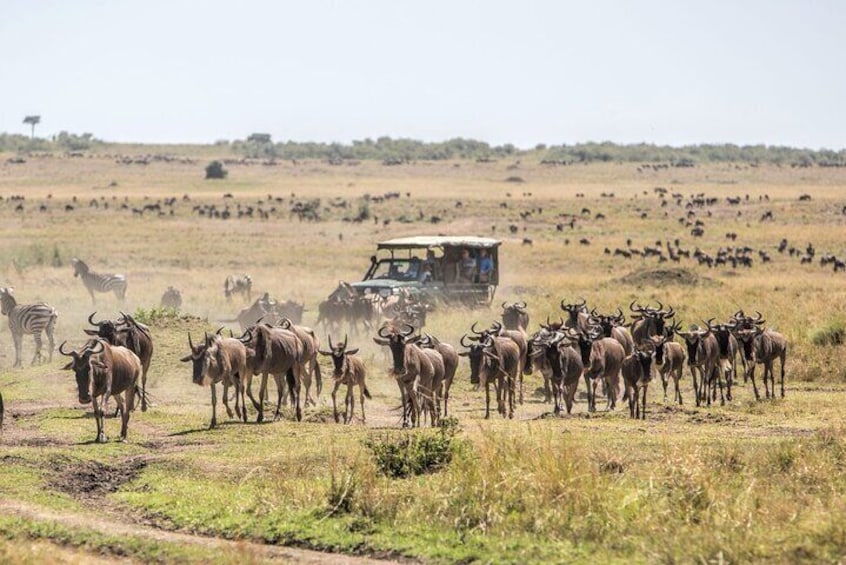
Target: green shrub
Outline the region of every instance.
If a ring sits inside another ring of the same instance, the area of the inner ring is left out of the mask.
[[[451,461],[455,444],[455,435],[457,431],[457,420],[451,418],[443,419],[436,430],[418,430],[414,432],[404,432],[400,435],[386,434],[371,436],[364,440],[364,444],[373,454],[377,468],[383,474],[392,478],[403,478],[438,471],[447,465]]]
[[[215,160],[208,164],[205,169],[206,176],[204,177],[207,179],[224,179],[228,175],[228,171],[224,168],[222,162]]]
[[[133,315],[136,321],[149,325],[153,325],[163,320],[172,320],[180,317],[178,310],[169,307],[159,306],[155,306],[148,309],[140,308],[142,307],[137,308]]]
[[[813,330],[810,337],[813,344],[820,346],[829,346],[842,345],[846,339],[846,321],[842,318],[835,318],[829,320],[823,325]]]

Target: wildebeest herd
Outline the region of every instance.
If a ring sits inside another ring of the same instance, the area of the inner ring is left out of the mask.
[[[627,401],[631,418],[646,418],[648,387],[656,374],[661,378],[665,403],[671,380],[674,387],[673,402],[683,403],[682,381],[685,363],[691,375],[695,405],[731,402],[740,366],[744,382],[751,381],[756,400],[761,396],[755,376],[756,365],[763,365],[764,396],[784,395],[786,337],[768,328],[761,313],[751,316],[740,310],[725,321],[707,320],[684,329],[672,307],[629,304],[629,321],[621,308],[606,314],[588,306],[585,300],[569,303],[562,299],[556,321],[550,315],[531,334],[527,302],[502,303],[501,319],[480,330],[474,321],[459,341],[459,349],[422,330],[422,322],[406,317],[415,299],[403,295],[378,309],[379,324],[365,326],[376,344],[387,347],[391,360],[388,372],[398,384],[403,426],[435,425],[449,413],[449,394],[462,356],[468,359],[470,383],[485,390],[485,417],[490,418],[492,398],[500,415],[513,419],[517,406],[524,402],[524,377],[536,371],[542,376],[544,402],[551,403],[555,414],[572,412],[580,384],[584,382],[586,409],[595,413],[600,395],[604,397],[606,410],[614,410],[618,402]],[[335,422],[351,423],[355,410],[355,390],[358,386],[361,419],[365,421],[365,398],[371,397],[366,381],[368,368],[348,339],[332,341],[331,330],[340,328],[320,316],[327,334],[328,349],[323,349],[315,329],[301,325],[302,307],[291,318],[266,292],[238,317],[243,335],[223,335],[223,328],[196,341],[187,335],[189,351],[180,361],[191,363],[193,383],[210,386],[212,410],[210,428],[217,425],[217,384],[223,385],[222,397],[228,416],[247,422],[250,403],[262,423],[269,376],[273,376],[277,393],[274,419],[280,419],[284,402],[289,402],[298,421],[302,419],[304,406],[316,403],[323,390],[319,354],[332,361],[332,403]],[[121,420],[121,440],[127,437],[129,418],[138,400],[143,411],[148,410],[147,375],[154,350],[151,329],[124,312],[115,320],[95,320],[96,312],[88,316],[87,343],[75,350],[59,345],[59,353],[72,358],[63,368],[74,372],[80,403],[93,405],[98,442],[106,441],[104,418],[108,400],[114,397]],[[20,346],[23,333],[35,335],[36,353],[33,363],[41,359],[41,331],[47,331],[51,359],[57,311],[45,304],[17,306],[11,288],[2,288],[0,297],[16,346],[16,366],[20,365]],[[80,273],[89,293],[114,291],[119,299],[125,295],[126,279],[121,275],[95,275],[74,260],[75,273]],[[338,410],[337,391],[346,385],[343,415]],[[261,375],[258,398],[253,395],[252,377]],[[780,391],[776,393],[775,360],[780,364]],[[230,388],[234,389],[234,412],[230,406]],[[226,291],[236,289],[227,278]]]

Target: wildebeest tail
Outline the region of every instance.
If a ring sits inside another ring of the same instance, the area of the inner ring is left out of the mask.
[[[363,383],[362,388],[364,396],[368,399],[372,399],[372,397],[365,383],[364,385]]]
[[[2,430],[3,423],[4,417],[4,405],[3,401],[2,394],[0,394],[0,430]]]
[[[319,363],[315,363],[315,376],[317,395],[319,396],[322,391],[322,374],[321,369]]]
[[[286,377],[286,381],[289,391],[291,392],[292,398],[295,390],[295,379],[294,375],[293,368],[287,370]]]

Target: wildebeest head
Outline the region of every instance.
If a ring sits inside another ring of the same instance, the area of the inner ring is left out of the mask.
[[[578,321],[578,314],[587,312],[586,303],[585,299],[578,303],[567,303],[562,299],[560,303],[560,307],[562,311],[568,312],[570,322],[575,325]]]
[[[645,341],[639,345],[632,354],[636,357],[636,359],[641,368],[641,374],[647,381],[651,373],[651,366],[653,355],[655,348],[652,341]]]
[[[330,334],[328,338],[329,351],[319,350],[320,355],[331,356],[334,366],[335,374],[339,375],[344,373],[347,357],[358,353],[359,349],[357,348],[351,350],[347,350],[348,336],[345,335],[345,340],[341,343],[333,345]]]
[[[590,365],[590,359],[594,341],[603,338],[600,328],[593,327],[587,331],[577,331],[570,329],[566,335],[577,342],[579,352],[584,366],[587,367]]]
[[[664,352],[666,343],[671,342],[675,333],[681,328],[681,324],[677,322],[667,329],[661,334],[651,336],[650,340],[654,348],[653,354],[655,361],[658,366],[663,365],[664,361]]]
[[[111,344],[116,345],[116,336],[118,329],[117,324],[110,320],[105,320],[97,322],[93,319],[97,312],[93,312],[88,319],[90,325],[99,328],[96,330],[86,329],[82,330],[88,335],[103,338]]]
[[[189,331],[188,338],[188,343],[192,353],[180,359],[181,362],[192,362],[193,368],[192,379],[195,384],[200,385],[208,384],[206,381],[206,374],[211,363],[213,356],[216,352],[215,341],[217,336],[210,336],[206,333],[202,344],[195,346]]]
[[[91,402],[91,381],[92,377],[91,372],[91,356],[102,352],[105,346],[98,338],[90,341],[78,351],[65,352],[64,347],[66,341],[59,346],[59,351],[61,354],[72,358],[70,362],[61,369],[65,370],[70,370],[74,371],[78,389],[78,399],[81,404],[87,404]]]
[[[717,341],[720,355],[726,357],[729,353],[729,347],[731,331],[735,326],[732,324],[712,324],[713,317],[706,322],[709,331],[713,333]]]
[[[502,322],[505,328],[514,330],[521,329],[526,329],[528,326],[528,314],[526,310],[527,304],[524,302],[517,302],[510,304],[507,302],[502,302]]]
[[[611,337],[611,335],[613,328],[621,325],[626,321],[622,311],[618,307],[618,313],[610,315],[603,315],[597,312],[595,308],[591,310],[588,320],[588,323],[600,327],[604,337]]]
[[[411,336],[414,331],[414,327],[408,324],[402,324],[399,326],[383,326],[377,331],[378,336],[373,338],[374,342],[380,345],[387,345],[392,353],[394,373],[398,375],[405,372],[405,345],[412,340]],[[408,330],[403,331],[404,327]]]
[[[703,330],[694,325],[692,325],[687,332],[676,331],[677,335],[683,338],[685,342],[687,351],[689,364],[694,365],[699,362],[698,355],[699,343],[711,333],[710,330]]]
[[[461,346],[468,350],[457,354],[468,358],[471,370],[470,377],[471,384],[478,385],[480,382],[480,369],[482,364],[483,350],[484,346],[478,341],[473,341],[478,338],[471,338],[464,334],[460,341]]]
[[[738,340],[743,353],[744,358],[748,361],[754,360],[755,356],[755,339],[765,331],[760,326],[756,326],[751,329],[744,329],[736,330],[734,334]],[[765,322],[762,318],[761,323]]]

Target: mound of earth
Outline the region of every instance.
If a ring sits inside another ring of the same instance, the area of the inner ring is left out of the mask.
[[[114,465],[110,465],[91,460],[77,460],[67,457],[56,457],[50,464],[51,470],[55,473],[48,482],[50,487],[77,497],[90,497],[101,496],[118,490],[124,484],[136,478],[142,469],[146,466],[146,461],[139,459],[131,459]]]
[[[617,279],[613,282],[621,284],[640,286],[661,287],[670,285],[693,286],[706,286],[720,284],[708,277],[701,276],[694,272],[684,268],[658,268],[656,269],[646,269],[633,272],[623,278]]]

